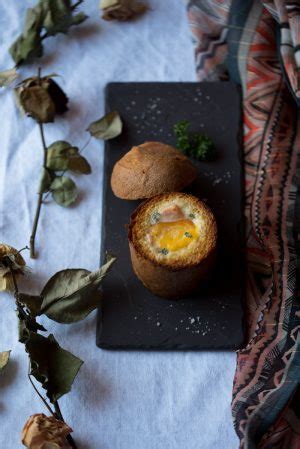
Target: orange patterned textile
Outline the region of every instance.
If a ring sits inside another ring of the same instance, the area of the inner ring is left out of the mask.
[[[300,6],[299,2],[279,0],[270,1],[246,0],[191,0],[188,5],[188,13],[196,48],[197,73],[200,81],[222,79],[228,76],[242,85],[244,116],[245,219],[246,223],[247,273],[248,344],[238,352],[236,373],[234,381],[232,408],[235,428],[240,440],[240,449],[300,449],[300,403],[299,398],[300,360],[299,247],[300,219],[299,215],[300,133],[299,111],[300,97]]]

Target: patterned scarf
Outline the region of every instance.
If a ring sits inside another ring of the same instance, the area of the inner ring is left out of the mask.
[[[232,412],[236,431],[240,439],[240,449],[300,449],[300,336],[299,265],[300,205],[299,180],[300,176],[300,121],[298,111],[300,100],[300,2],[283,0],[264,1],[258,0],[190,0],[188,4],[188,13],[195,45],[197,73],[200,80],[219,80],[228,77],[241,84],[243,93],[244,131],[245,207],[247,257],[247,286],[248,344],[237,353],[237,366],[233,389]]]

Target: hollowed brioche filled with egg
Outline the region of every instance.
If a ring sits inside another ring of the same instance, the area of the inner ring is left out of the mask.
[[[145,142],[145,143],[135,146],[120,159],[114,166],[111,177],[111,186],[114,193],[119,198],[128,200],[145,199],[161,193],[176,191],[181,191],[194,181],[197,175],[197,170],[189,159],[177,149],[169,145],[159,142]]]
[[[128,236],[132,265],[137,276],[149,290],[158,296],[173,299],[181,298],[192,293],[202,282],[208,278],[211,272],[216,258],[217,236],[217,227],[215,218],[211,210],[201,201],[193,195],[178,192],[157,195],[141,204],[132,215],[128,231]]]

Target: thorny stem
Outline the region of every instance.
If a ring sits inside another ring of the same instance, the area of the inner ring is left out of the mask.
[[[56,402],[55,400],[54,404],[55,412],[57,419],[59,419],[61,421],[65,422],[59,405],[57,400]],[[77,449],[77,446],[74,440],[71,435],[70,433],[66,438],[68,442],[73,449]]]
[[[31,258],[35,258],[35,238],[37,230],[40,214],[41,208],[43,201],[43,192],[39,192],[38,195],[38,199],[35,216],[32,231],[30,238],[30,256]],[[39,127],[43,150],[43,168],[46,169],[47,159],[47,148],[44,135],[43,124],[39,122],[38,125]],[[38,71],[38,78],[40,81],[41,75],[41,68],[39,68]]]

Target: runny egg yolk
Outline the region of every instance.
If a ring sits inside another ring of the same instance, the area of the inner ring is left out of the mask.
[[[160,249],[165,249],[169,251],[176,251],[183,248],[187,247],[192,241],[198,237],[198,230],[193,221],[186,219],[181,219],[181,220],[170,222],[160,222],[153,225],[150,229],[150,235],[151,241],[153,245]]]

